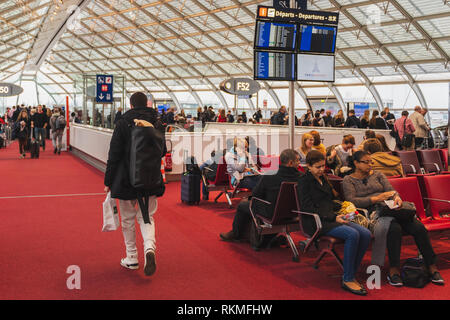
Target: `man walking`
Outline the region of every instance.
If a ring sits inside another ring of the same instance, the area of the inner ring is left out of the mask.
[[[161,145],[165,145],[164,128],[158,117],[158,113],[154,109],[147,107],[147,96],[140,91],[132,95],[130,99],[131,110],[127,111],[117,123],[111,141],[104,181],[105,187],[105,192],[111,191],[111,197],[119,200],[119,205],[122,223],[122,228],[126,249],[126,257],[121,260],[120,264],[125,268],[136,270],[139,266],[136,244],[135,219],[138,221],[143,239],[144,244],[145,260],[144,273],[148,276],[152,275],[156,270],[155,249],[156,251],[155,226],[153,216],[157,208],[157,198],[163,195],[165,189],[162,176],[150,187],[144,190],[145,195],[148,199],[148,212],[144,214],[146,219],[147,214],[149,223],[145,223],[143,214],[140,208],[135,208],[142,193],[131,185],[129,173],[130,169],[131,137],[132,125],[150,127],[158,132],[154,136],[158,135],[161,139]],[[165,154],[165,150],[160,154],[154,154],[160,160]],[[156,140],[149,143],[160,143]]]
[[[47,128],[48,122],[47,114],[43,110],[43,109],[42,105],[38,105],[38,107],[37,111],[31,118],[31,127],[33,131],[34,129],[34,138],[39,141],[40,141],[40,146],[41,144],[44,152],[45,150],[46,128]]]
[[[59,156],[62,148],[62,139],[66,125],[66,121],[63,113],[61,109],[59,108],[55,108],[52,116],[49,121],[51,129],[52,140],[54,148],[54,154],[58,153]]]

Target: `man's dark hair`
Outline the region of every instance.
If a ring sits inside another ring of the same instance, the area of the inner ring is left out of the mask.
[[[312,166],[316,163],[320,161],[325,160],[325,157],[323,153],[317,150],[312,150],[307,154],[306,159],[306,163],[310,166]]]
[[[349,116],[353,114],[354,115],[355,115],[355,111],[352,109],[353,110],[349,110],[348,115]]]
[[[296,151],[292,149],[285,149],[280,155],[280,161],[281,165],[287,165],[289,161],[293,161],[295,162],[299,156],[299,153]]]
[[[382,111],[380,115],[382,116],[380,117],[383,117],[387,114],[386,111]]]
[[[367,130],[366,129],[365,134],[366,139],[376,138],[376,133],[372,130]]]
[[[401,116],[405,116],[408,117],[409,113],[408,111],[404,110],[403,112],[402,110]]]
[[[383,150],[382,146],[379,140],[375,138],[373,138],[366,140],[366,142],[364,144],[364,151],[369,152],[367,153],[373,154],[377,152],[382,152]]]
[[[351,135],[345,135],[343,138],[343,144],[349,144],[349,143],[353,145],[355,145],[355,138]]]
[[[140,92],[137,92],[133,94],[130,99],[130,104],[135,108],[143,108],[147,107],[147,97],[144,93]]]

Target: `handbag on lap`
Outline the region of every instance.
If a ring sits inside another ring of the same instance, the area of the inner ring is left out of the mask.
[[[412,221],[414,218],[416,214],[416,208],[414,203],[412,202],[404,201],[399,209],[393,209],[389,208],[389,206],[383,202],[379,203],[376,204],[376,210],[378,214],[379,217],[387,216],[396,218],[397,220],[402,221]]]

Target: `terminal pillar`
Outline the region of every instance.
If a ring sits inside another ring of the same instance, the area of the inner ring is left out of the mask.
[[[289,148],[291,149],[295,149],[294,143],[295,135],[295,93],[294,82],[290,80],[289,85]]]
[[[67,150],[69,150],[70,142],[70,123],[69,118],[70,120],[69,100],[69,98],[70,97],[66,96],[66,123],[67,133],[66,131],[67,140],[66,142]]]

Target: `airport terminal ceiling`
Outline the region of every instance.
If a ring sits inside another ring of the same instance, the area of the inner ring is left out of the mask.
[[[73,98],[76,91],[75,82],[83,74],[107,73],[124,75],[127,80],[127,92],[148,91],[159,97],[179,98],[188,95],[194,103],[209,103],[203,97],[215,97],[219,105],[231,104],[229,97],[219,91],[219,83],[230,77],[253,77],[253,47],[256,9],[258,5],[272,5],[272,1],[243,0],[4,0],[0,2],[0,82],[10,82],[18,84],[35,83],[36,91],[48,94],[56,103],[68,95]],[[423,89],[431,84],[447,85],[450,80],[450,0],[308,0],[308,10],[334,11],[340,13],[336,55],[336,79],[335,84],[298,82],[297,96],[311,96],[316,91],[339,97],[348,88],[363,88],[374,102],[384,101],[383,87],[400,85],[409,89],[408,95],[414,96],[418,102],[432,108],[436,103],[426,103],[433,97]],[[272,101],[284,102],[279,96],[289,85],[285,82],[262,81],[261,85]],[[448,99],[440,107],[447,107]]]

